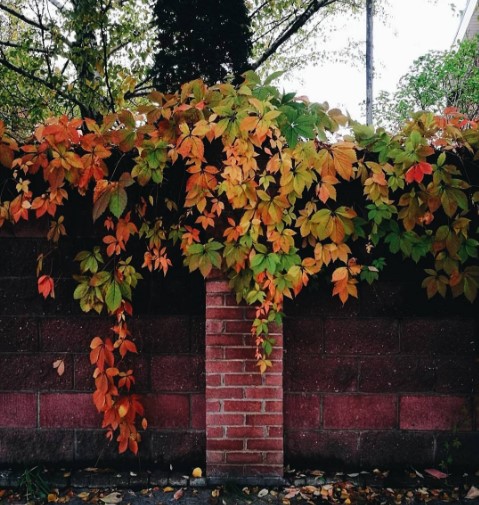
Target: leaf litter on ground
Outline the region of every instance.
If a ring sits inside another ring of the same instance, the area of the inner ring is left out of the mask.
[[[286,472],[291,485],[278,488],[264,488],[252,486],[239,487],[234,491],[226,486],[219,486],[213,489],[182,488],[169,486],[146,488],[136,492],[122,489],[59,490],[52,487],[48,498],[51,503],[85,503],[103,505],[128,504],[132,498],[135,503],[141,503],[140,498],[144,497],[159,503],[187,502],[192,498],[199,498],[204,493],[209,496],[210,505],[246,505],[250,504],[307,505],[329,504],[334,505],[403,505],[449,503],[465,500],[472,505],[473,500],[479,500],[478,478],[479,472],[453,477],[434,469],[419,470],[412,469],[399,475],[403,480],[397,479],[398,475],[385,470],[376,469],[371,472],[357,472],[329,474],[321,470],[296,472],[290,469]],[[30,497],[22,500],[23,495],[16,490],[0,489],[0,504],[43,503]],[[90,472],[100,472],[102,470],[90,468]]]

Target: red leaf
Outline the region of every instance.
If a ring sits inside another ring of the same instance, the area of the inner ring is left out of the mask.
[[[447,474],[445,474],[445,473],[435,469],[425,469],[425,473],[426,473],[438,479],[442,479],[447,478]]]
[[[429,163],[425,162],[419,162],[409,168],[405,175],[405,179],[407,183],[411,184],[414,180],[419,183],[422,182],[424,175],[428,174],[432,174],[432,167]]]
[[[54,286],[54,282],[53,278],[47,275],[42,275],[38,280],[38,292],[44,296],[45,300],[49,295],[53,298],[55,298]]]

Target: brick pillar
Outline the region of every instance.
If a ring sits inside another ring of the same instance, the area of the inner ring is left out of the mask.
[[[207,476],[211,479],[235,479],[239,481],[268,480],[279,482],[283,475],[283,343],[282,328],[277,326],[271,334],[277,340],[271,359],[274,367],[265,374],[261,375],[254,359],[254,342],[250,331],[255,312],[252,308],[237,304],[227,282],[220,278],[209,278],[206,283],[206,451]]]

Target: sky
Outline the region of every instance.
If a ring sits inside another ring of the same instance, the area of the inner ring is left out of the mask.
[[[406,73],[415,59],[430,50],[446,50],[451,47],[459,25],[461,12],[467,4],[467,0],[388,0],[386,19],[374,19],[374,63],[375,67],[374,94],[382,90],[394,92],[400,77]],[[284,85],[286,89],[308,96],[310,100],[320,102],[327,101],[331,107],[337,107],[349,112],[353,118],[364,122],[364,108],[360,104],[365,98],[365,66],[330,62],[319,66],[308,67],[300,73],[302,82],[291,80]],[[331,35],[328,44],[331,48],[342,47],[347,37],[354,40],[365,47],[366,16],[359,19],[341,20],[342,28]],[[455,4],[455,12],[451,9],[451,4]]]

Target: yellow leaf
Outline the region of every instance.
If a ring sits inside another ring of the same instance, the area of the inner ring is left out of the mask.
[[[341,143],[332,147],[333,158],[334,160],[334,165],[337,172],[343,179],[348,180],[352,177],[353,173],[353,163],[357,162],[356,154],[353,148],[351,143]]]
[[[121,418],[125,417],[129,409],[127,404],[124,403],[120,405],[118,409],[118,413]]]
[[[197,467],[193,469],[192,476],[195,478],[201,478],[202,476],[202,469],[198,467]]]
[[[53,493],[49,493],[47,498],[48,502],[56,502],[58,501],[58,497],[57,494]]]
[[[170,486],[167,486],[163,488],[163,492],[173,492],[174,490],[174,488]]]
[[[88,501],[88,500],[90,496],[90,492],[89,492],[83,491],[85,492],[81,492],[76,496],[78,497],[83,501]]]

